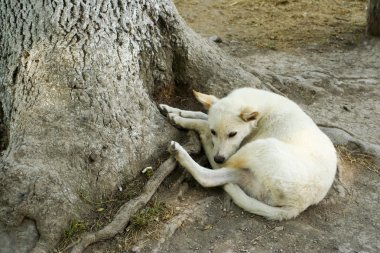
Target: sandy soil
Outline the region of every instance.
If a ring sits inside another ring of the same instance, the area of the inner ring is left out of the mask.
[[[317,1],[295,0],[174,0],[181,14],[192,28],[207,38],[217,34],[221,39],[219,46],[229,53],[240,58],[243,64],[263,72],[276,73],[275,87],[301,105],[318,123],[337,126],[346,129],[362,140],[380,145],[380,40],[368,38],[364,35],[366,1],[342,0],[323,0]],[[316,206],[311,207],[294,220],[280,222],[270,221],[244,211],[227,201],[221,189],[202,189],[189,175],[181,184],[175,184],[183,173],[181,168],[168,178],[154,199],[166,204],[165,212],[157,215],[147,226],[127,230],[113,240],[91,246],[86,252],[340,252],[344,253],[359,252],[380,252],[380,194],[380,169],[370,156],[345,147],[339,147],[342,165],[333,187],[326,199]]]

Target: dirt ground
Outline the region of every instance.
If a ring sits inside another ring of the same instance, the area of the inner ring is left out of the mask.
[[[323,50],[327,48],[341,48],[352,47],[359,44],[364,39],[366,0],[320,0],[316,1],[304,0],[190,0],[175,0],[178,9],[190,27],[205,37],[216,35],[221,37],[224,44],[237,44],[241,46],[232,50],[233,54],[240,56],[258,49],[268,49],[286,51],[290,51],[298,49],[313,48],[317,50]]]
[[[230,54],[239,58],[245,65],[262,72],[275,73],[275,87],[298,103],[320,124],[343,128],[365,142],[380,145],[380,40],[365,37],[365,9],[367,1],[341,0],[322,0],[318,1],[292,0],[174,0],[180,13],[193,29],[207,38],[215,35],[221,37],[218,45]],[[281,222],[266,220],[258,216],[247,213],[230,203],[221,189],[202,189],[188,174],[183,181],[178,181],[185,174],[180,167],[163,184],[142,217],[148,222],[134,220],[125,232],[114,239],[91,246],[86,252],[283,252],[340,252],[345,253],[362,252],[380,252],[380,194],[380,167],[370,155],[359,152],[356,146],[338,147],[342,163],[334,185],[326,199],[316,206],[311,207],[295,219]],[[109,208],[105,207],[103,218],[103,223],[110,219]]]

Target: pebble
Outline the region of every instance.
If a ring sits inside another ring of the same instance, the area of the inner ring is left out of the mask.
[[[216,35],[212,35],[214,36],[209,37],[209,40],[216,43],[221,43],[224,41],[221,39],[222,38]]]
[[[280,227],[275,227],[276,232],[277,231],[281,231],[284,230],[284,227],[282,226],[278,226]]]

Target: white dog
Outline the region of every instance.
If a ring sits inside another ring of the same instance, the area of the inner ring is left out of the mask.
[[[250,88],[242,88],[234,91],[226,97],[221,99],[194,91],[197,100],[201,102],[208,111],[208,115],[204,113],[180,110],[166,105],[160,105],[160,109],[167,114],[172,123],[183,128],[195,130],[200,134],[202,144],[211,165],[215,170],[205,168],[196,163],[184,149],[177,143],[172,141],[169,149],[181,165],[186,168],[203,187],[224,186],[224,190],[230,195],[235,203],[246,211],[275,220],[289,219],[295,217],[309,206],[317,203],[323,199],[334,181],[337,165],[336,152],[332,143],[329,139],[317,126],[309,116],[305,114],[297,104],[282,96],[266,91]]]

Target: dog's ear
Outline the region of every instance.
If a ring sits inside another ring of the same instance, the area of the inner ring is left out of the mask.
[[[193,89],[193,93],[197,100],[208,110],[212,105],[213,104],[218,100],[218,98],[212,95],[203,94],[194,90]]]
[[[254,120],[256,120],[259,114],[258,112],[249,107],[247,107],[243,109],[240,114],[240,117],[243,121],[248,122]]]

